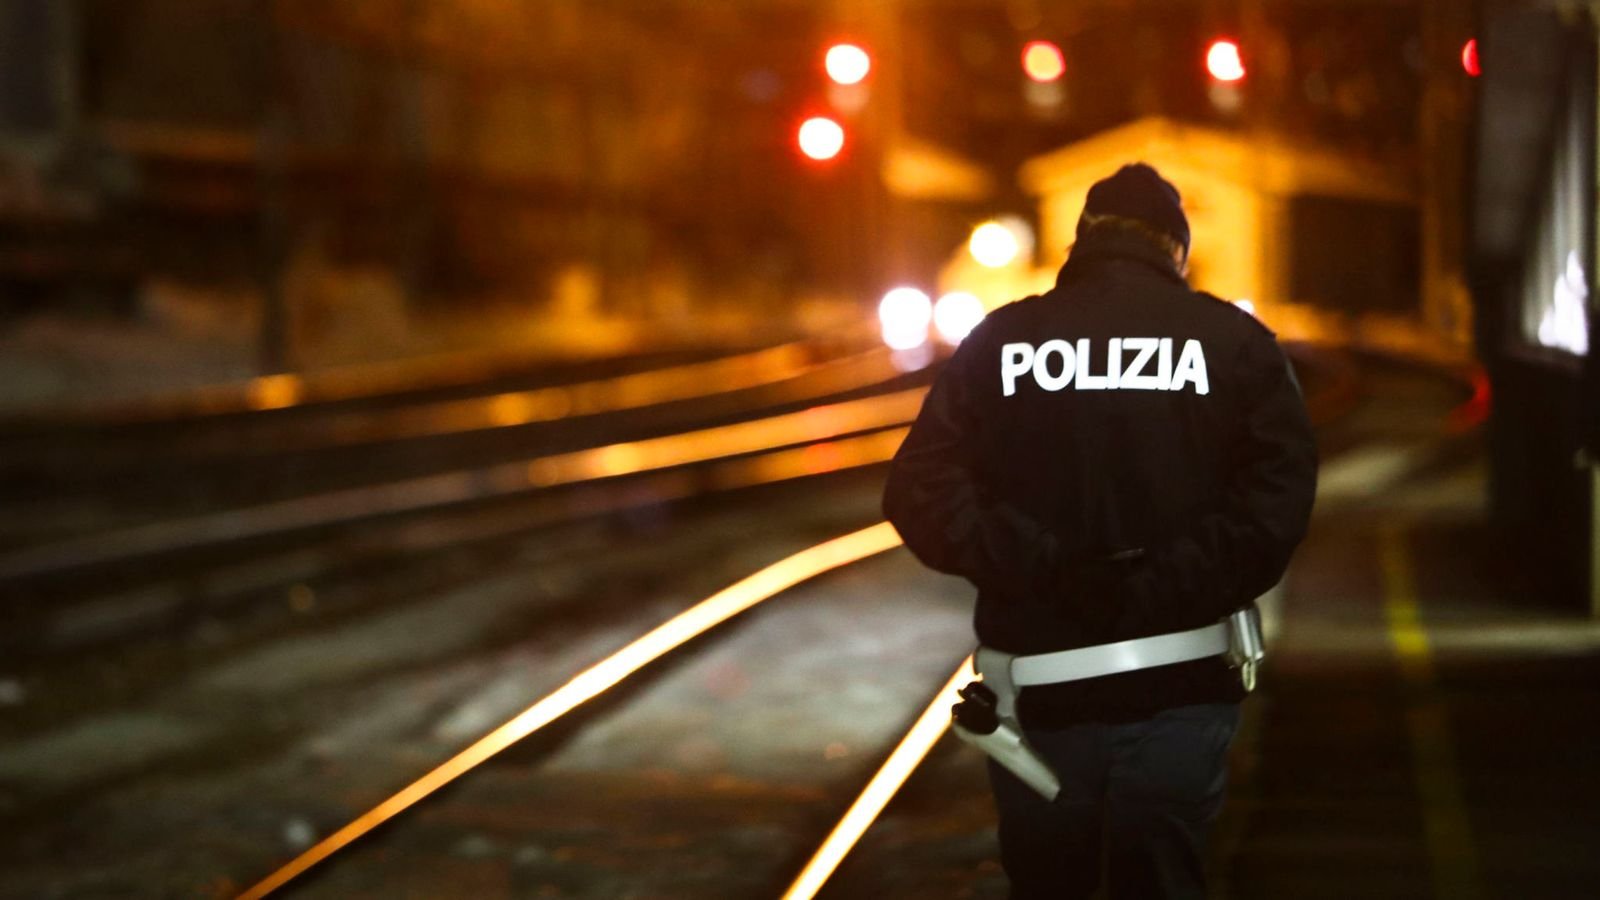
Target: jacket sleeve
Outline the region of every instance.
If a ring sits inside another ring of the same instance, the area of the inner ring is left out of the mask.
[[[1059,541],[1042,524],[1020,510],[994,497],[981,483],[977,459],[980,392],[987,329],[980,325],[959,347],[933,385],[912,428],[890,465],[883,503],[884,512],[916,558],[939,572],[965,577],[984,592],[1003,597],[1028,597],[1053,583]]]
[[[1242,404],[1243,419],[1232,447],[1229,478],[1221,501],[1168,543],[1150,548],[1131,575],[1118,612],[1116,632],[1122,635],[1170,630],[1175,620],[1197,624],[1213,621],[1253,601],[1281,579],[1293,551],[1305,534],[1315,494],[1317,465],[1315,441],[1300,389],[1285,357],[1270,333],[1261,333],[1243,347],[1238,360],[1240,383],[1246,386]]]

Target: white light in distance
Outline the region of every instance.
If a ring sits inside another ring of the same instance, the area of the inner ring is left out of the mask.
[[[863,48],[850,44],[837,44],[828,50],[825,57],[825,69],[830,78],[838,84],[849,85],[858,83],[865,79],[871,68],[871,58]]]
[[[1230,83],[1242,80],[1246,73],[1242,60],[1239,46],[1231,40],[1217,40],[1211,44],[1208,50],[1206,60],[1207,69],[1214,78],[1221,82]]]
[[[929,296],[921,290],[908,287],[898,287],[887,292],[879,303],[879,315],[883,339],[886,345],[895,350],[909,350],[920,346],[926,342],[930,323],[933,317],[933,308]]]
[[[985,310],[979,298],[968,292],[952,292],[941,297],[934,306],[933,317],[935,328],[942,340],[951,345],[959,344],[984,318]]]
[[[1005,225],[997,221],[989,221],[978,226],[973,232],[969,241],[969,252],[982,265],[992,268],[1004,267],[1016,259],[1020,250],[1020,242],[1017,235]]]
[[[1544,311],[1538,330],[1538,341],[1544,346],[1561,349],[1580,356],[1587,355],[1589,326],[1586,311],[1587,300],[1589,292],[1586,278],[1578,251],[1569,251],[1563,270],[1554,283],[1551,303]]]
[[[1233,302],[1239,308],[1253,316],[1256,316],[1256,308],[1253,302],[1248,299],[1239,299]]]
[[[798,136],[800,148],[805,155],[816,160],[828,160],[837,156],[843,148],[845,137],[843,129],[838,123],[825,117],[815,117],[805,121],[800,127]]]

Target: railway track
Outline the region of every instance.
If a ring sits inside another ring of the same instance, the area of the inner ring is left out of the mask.
[[[773,539],[741,540],[746,535],[758,538],[762,533],[761,527],[752,527],[746,504],[752,500],[759,502],[765,496],[770,504],[787,495],[793,509],[766,516],[757,514],[756,520],[772,520],[771,533],[784,533],[777,546],[795,547],[792,524],[796,516],[805,519],[803,510],[811,506],[819,490],[831,493],[842,490],[845,497],[856,496],[855,502],[840,502],[826,522],[835,532],[842,526],[858,526],[870,523],[875,516],[876,486],[874,473],[851,474],[853,466],[840,464],[849,461],[853,454],[863,454],[864,465],[873,456],[882,460],[898,441],[898,433],[886,425],[874,431],[849,433],[841,439],[837,434],[824,441],[782,443],[779,450],[766,452],[746,452],[730,460],[711,455],[706,459],[692,464],[672,467],[664,474],[676,479],[675,488],[658,472],[648,477],[658,480],[646,486],[627,487],[621,478],[604,479],[599,483],[582,486],[587,495],[584,503],[571,500],[554,504],[541,515],[524,508],[499,508],[491,515],[484,510],[446,512],[443,520],[423,519],[388,523],[379,543],[406,547],[419,559],[418,569],[393,572],[393,579],[415,588],[412,603],[395,603],[393,593],[386,601],[375,598],[384,592],[370,590],[377,574],[350,562],[349,547],[324,552],[327,558],[339,560],[349,581],[351,595],[367,594],[366,601],[353,599],[341,610],[335,579],[325,579],[316,588],[310,587],[316,578],[296,583],[306,588],[296,594],[292,584],[283,601],[292,609],[297,603],[304,608],[300,614],[318,619],[321,627],[308,636],[310,648],[299,651],[308,658],[317,656],[316,632],[350,628],[360,632],[371,621],[385,620],[392,616],[405,616],[410,609],[415,613],[415,620],[410,623],[413,628],[425,629],[430,621],[437,624],[452,618],[446,611],[461,593],[474,593],[481,590],[485,581],[484,571],[498,566],[511,569],[514,574],[507,576],[508,584],[524,584],[535,575],[529,570],[536,567],[544,577],[556,577],[549,574],[563,567],[554,564],[559,559],[575,571],[609,554],[607,548],[614,540],[618,512],[622,514],[623,529],[647,536],[659,531],[662,535],[696,529],[694,522],[678,520],[684,515],[671,508],[706,509],[715,517],[717,510],[745,523],[743,529],[735,528],[732,537],[726,528],[707,528],[708,542],[690,559],[677,554],[676,567],[686,567],[700,574],[702,586],[713,575],[727,576],[734,572],[751,568],[750,555],[770,554]],[[915,676],[901,682],[894,692],[893,705],[898,709],[919,705],[927,700],[928,684],[948,677],[950,666],[955,662],[966,642],[965,592],[958,588],[947,596],[930,599],[936,609],[930,612],[932,620],[940,622],[943,637],[928,644],[933,649],[921,668],[905,673]],[[267,629],[267,637],[255,640],[245,639],[221,642],[227,649],[200,660],[200,667],[219,671],[230,670],[234,673],[231,677],[215,676],[212,688],[237,691],[254,682],[250,672],[258,679],[268,672],[293,672],[300,668],[290,659],[280,658],[283,653],[294,656],[294,652],[283,647],[287,642],[273,639],[282,636]],[[859,781],[861,760],[873,756],[864,747],[882,745],[892,741],[892,735],[878,734],[872,738],[859,741],[829,741],[820,750],[826,769],[835,773],[836,781]],[[859,634],[862,624],[858,615],[852,620],[860,605],[858,596],[855,601],[834,599],[831,612],[810,618],[817,646],[836,647],[851,634]],[[376,689],[369,684],[373,678],[393,680],[396,666],[392,660],[388,666],[357,658],[331,667],[344,675],[328,675],[333,683],[356,695]],[[547,757],[562,746],[577,747],[589,738],[583,737],[591,729],[580,727],[571,730],[556,729],[560,736],[549,741],[530,740],[511,751],[511,758],[525,761]],[[613,600],[600,605],[631,621],[636,621],[643,611],[652,609],[661,612],[660,602],[654,605],[627,595],[633,592],[625,588],[619,592],[612,587]],[[776,628],[777,638],[764,638],[768,649],[756,652],[749,661],[735,665],[733,671],[755,672],[768,666],[770,659],[786,642],[782,635],[793,634],[796,624]],[[621,580],[626,584],[631,578],[639,596],[650,595],[649,581],[661,579],[661,572],[674,570],[674,563],[657,556],[644,566],[643,575],[623,576]],[[586,620],[569,602],[554,605],[546,618],[556,633],[566,633],[576,623]],[[259,558],[253,562],[261,572],[294,571],[292,554],[308,552],[291,548],[279,556]],[[525,645],[531,629],[541,628],[531,622],[546,621],[535,615],[520,622],[514,637],[508,633],[506,647]],[[527,604],[511,599],[508,593],[503,595],[498,612],[484,604],[472,604],[490,620],[497,614],[510,615],[509,608],[523,609]],[[467,727],[461,722],[481,721],[485,716],[479,707],[475,713],[461,712],[454,720],[457,725],[442,730],[459,741]],[[423,669],[440,666],[440,660],[450,660],[469,669],[473,667],[450,651],[425,656],[415,665]],[[135,766],[119,776],[113,772],[108,778],[89,782],[105,788],[125,783],[130,772],[146,772],[146,768]],[[765,703],[766,707],[780,709],[804,709],[807,705],[790,694],[775,703]],[[868,718],[876,725],[905,719],[905,713],[881,710]],[[509,696],[525,697],[539,678],[533,677],[519,681],[517,690],[502,686]],[[737,487],[743,490],[738,496],[725,495],[708,497],[704,492],[709,487]],[[464,630],[480,629],[472,655],[476,657],[486,652],[481,642],[483,620],[481,616],[474,625],[464,626]],[[56,803],[46,794],[15,805],[39,810],[41,803]],[[810,753],[815,736],[805,722],[801,721],[799,731]],[[671,670],[700,667],[697,652],[689,662],[670,662]],[[308,826],[312,832],[320,834],[333,830],[333,822],[321,822]],[[457,672],[454,680],[443,678],[459,691],[470,677]],[[258,662],[253,670],[239,658],[259,653],[266,662]],[[145,699],[162,697],[160,684],[151,684],[144,695]],[[791,847],[786,852],[789,863],[798,866],[800,849]],[[515,669],[516,663],[504,661],[506,654],[517,660],[515,652],[501,647],[502,665]],[[431,567],[419,561],[430,560],[437,580],[429,581],[420,571]],[[814,831],[821,827],[813,810],[805,830]],[[861,597],[881,593],[880,585],[863,587]],[[303,667],[311,671],[321,671],[329,668],[325,660]],[[805,680],[804,676],[777,678],[780,685]],[[292,676],[283,690],[311,690],[307,685],[294,686]],[[712,674],[704,676],[714,682],[724,677],[716,666],[712,666]],[[838,793],[840,783],[833,783],[823,793],[831,798]],[[902,574],[916,582],[923,577],[913,568]],[[800,485],[784,481],[809,474],[811,479]],[[883,646],[868,646],[866,655],[882,654]],[[637,698],[639,689],[624,687],[624,696]],[[37,723],[39,734],[48,734],[51,723]],[[431,690],[438,691],[437,678],[423,679]],[[730,549],[743,544],[750,544],[744,550],[745,555],[736,555]],[[531,567],[520,563],[530,558],[541,560],[543,564]],[[567,584],[568,596],[574,597],[584,592]],[[395,690],[390,688],[382,691],[393,705]],[[593,649],[593,644],[580,639],[576,642],[580,648]],[[339,640],[330,637],[326,644],[332,647],[344,646]],[[847,678],[836,683],[847,692],[851,681]],[[911,592],[902,590],[894,596],[903,602]],[[827,530],[815,522],[810,529],[812,534]],[[577,717],[589,722],[598,719],[597,713]],[[388,627],[393,631],[405,631],[407,626],[395,624]],[[454,580],[436,572],[455,570]],[[320,881],[312,880],[312,891],[322,890]],[[800,666],[803,672],[809,664],[813,669],[819,664],[813,660]],[[661,548],[647,547],[639,550],[646,555]],[[830,800],[820,805],[829,808],[836,806],[837,801]],[[336,657],[339,651],[325,648],[327,656]],[[882,623],[887,629],[895,619],[892,615]],[[851,777],[838,780],[837,773],[847,771]],[[457,540],[463,533],[476,536],[466,540]],[[377,566],[393,565],[393,556]],[[1340,381],[1339,390],[1348,390],[1348,383]],[[783,604],[808,608],[817,604]],[[841,675],[831,670],[812,674]],[[648,765],[636,759],[626,765]],[[643,741],[638,746],[652,748],[651,742]],[[572,750],[582,759],[587,751]],[[569,661],[582,652],[561,657]],[[586,581],[584,587],[593,589],[594,581]],[[280,741],[273,744],[280,751],[285,748]],[[330,896],[349,896],[336,890]],[[940,640],[948,640],[950,647],[942,647]],[[480,678],[483,673],[480,667],[473,670]],[[564,764],[557,764],[554,769],[561,772]],[[466,653],[458,645],[455,654]],[[0,765],[0,781],[6,770]],[[233,757],[235,752],[229,750],[224,756]],[[529,551],[531,546],[538,546],[541,550]],[[824,475],[830,468],[837,474]],[[831,639],[827,633],[829,628],[834,630]],[[839,761],[848,759],[850,763],[841,765]],[[712,644],[713,649],[721,645],[720,641]],[[283,837],[284,843],[297,843]],[[494,656],[491,640],[489,655]],[[729,742],[737,747],[739,739]],[[494,763],[486,771],[495,771]],[[508,706],[504,699],[499,707]],[[306,739],[313,745],[317,739]],[[456,618],[472,618],[459,614]],[[275,652],[281,656],[273,661]],[[758,721],[762,716],[752,713]],[[431,515],[441,515],[437,509]],[[770,882],[770,872],[764,876]],[[501,591],[513,590],[502,586]],[[786,475],[775,479],[772,475]]]
[[[237,497],[208,495],[206,510],[162,516],[142,507],[87,531],[30,540],[0,553],[0,613],[6,620],[4,647],[16,656],[97,645],[187,619],[207,620],[247,605],[252,597],[295,589],[335,568],[475,541],[502,529],[533,528],[656,502],[763,476],[684,472],[685,468],[737,454],[765,454],[770,477],[785,477],[783,469],[827,469],[824,446],[803,462],[777,451],[791,444],[821,444],[857,431],[868,432],[904,423],[920,374],[900,375],[883,352],[785,346],[766,351],[554,388],[578,399],[574,420],[529,424],[507,442],[503,425],[473,424],[449,433],[450,439],[478,444],[417,454],[411,442],[369,450],[370,464],[328,466],[320,483],[301,482],[266,499],[237,503]],[[432,406],[400,409],[411,428],[434,436],[462,425],[460,418],[428,419]],[[485,409],[528,395],[501,393],[447,404]],[[874,399],[871,392],[899,388],[898,400]],[[421,457],[422,466],[395,465],[395,458]],[[215,475],[223,481],[240,475],[232,466]],[[285,466],[305,465],[291,454]],[[817,411],[814,401],[837,400]]]
[[[57,423],[52,427],[0,427],[0,548],[27,546],[134,523],[267,502],[359,484],[371,484],[692,429],[742,418],[755,409],[804,404],[898,375],[885,351],[848,334],[718,357],[694,359],[643,370],[624,365],[617,374],[596,378],[591,366],[542,372],[521,378],[352,398],[246,412],[100,423]]]

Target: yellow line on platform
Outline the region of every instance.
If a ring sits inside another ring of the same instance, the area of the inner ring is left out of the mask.
[[[901,539],[888,522],[882,523],[815,545],[763,568],[684,611],[588,669],[439,766],[307,850],[240,895],[240,900],[254,900],[267,896],[307,870],[508,747],[612,687],[650,663],[715,626],[794,585],[824,573],[901,545]]]
[[[945,732],[950,722],[950,707],[961,699],[956,693],[962,682],[975,678],[972,656],[968,656],[939,691],[809,861],[783,896],[783,900],[811,900]]]
[[[1480,900],[1484,895],[1468,814],[1461,790],[1445,705],[1433,691],[1435,676],[1430,642],[1421,618],[1405,527],[1391,523],[1379,528],[1378,552],[1383,584],[1385,618],[1407,693],[1406,718],[1435,896],[1452,900]]]

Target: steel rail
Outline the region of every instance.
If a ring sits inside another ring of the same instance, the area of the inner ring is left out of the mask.
[[[808,399],[860,385],[884,381],[899,373],[892,365],[887,350],[878,349],[820,361],[805,347],[786,345],[754,353],[584,382],[427,403],[365,413],[313,426],[269,427],[274,454],[289,451],[317,451],[415,439],[476,434],[494,430],[632,410],[679,401],[704,399],[746,390],[793,384],[784,401]],[[209,457],[226,455],[240,439],[231,432],[184,448],[189,455]]]
[[[93,424],[146,424],[307,407],[340,402],[369,399],[417,391],[461,387],[528,371],[535,360],[527,350],[449,353],[414,359],[348,365],[308,374],[281,373],[142,399],[55,410],[27,410],[0,415],[0,427]],[[722,357],[726,360],[809,356],[830,342],[858,342],[864,340],[865,329],[851,329]],[[645,374],[697,366],[703,363],[686,363],[634,374]],[[582,358],[560,360],[564,365],[599,361]]]
[[[238,896],[242,900],[257,900],[281,888],[296,877],[508,747],[577,708],[678,647],[760,603],[808,579],[899,546],[901,540],[888,523],[882,522],[800,551],[751,574],[665,622],[608,657],[596,663],[434,769],[326,837]]]
[[[78,537],[0,554],[0,583],[50,575],[81,568],[354,522],[389,515],[418,512],[468,502],[502,498],[536,490],[704,462],[903,425],[915,417],[926,388],[913,388],[890,394],[852,400],[744,422],[642,440],[332,492]]]
[[[946,731],[950,720],[950,706],[961,700],[956,692],[962,683],[974,679],[973,658],[969,654],[935,695],[784,893],[783,900],[811,900]]]

